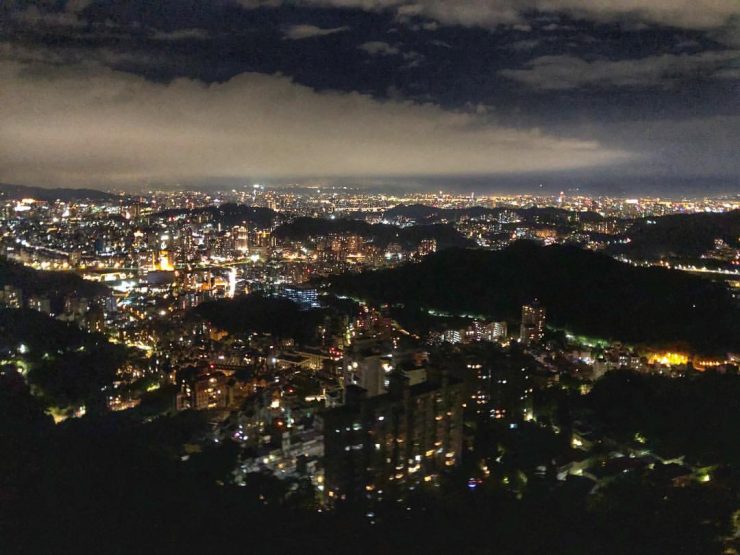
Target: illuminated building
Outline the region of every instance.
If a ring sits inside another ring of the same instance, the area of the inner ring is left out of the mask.
[[[507,321],[499,321],[497,322],[490,322],[484,327],[483,338],[488,341],[496,341],[506,339],[508,332]]]
[[[227,296],[232,299],[236,293],[236,283],[237,273],[235,268],[231,268],[228,272],[228,285]]]
[[[147,283],[151,286],[161,286],[171,283],[175,278],[174,266],[172,258],[171,252],[167,250],[160,250],[157,254],[153,254],[150,268],[146,275]]]
[[[434,239],[422,239],[419,244],[418,251],[419,255],[426,255],[431,254],[437,251],[437,241]]]
[[[520,330],[520,342],[526,346],[537,344],[542,340],[544,333],[546,313],[544,308],[540,306],[538,301],[535,300],[531,305],[523,305]]]
[[[51,304],[49,298],[45,297],[37,296],[34,295],[29,297],[28,302],[28,308],[34,310],[41,312],[48,315],[51,315]]]
[[[188,409],[201,410],[217,408],[225,408],[228,404],[230,396],[230,389],[227,376],[223,373],[218,371],[214,371],[197,376],[190,380],[184,381],[181,385],[181,389],[177,396],[176,405],[178,410]]]
[[[392,363],[392,356],[382,353],[380,344],[374,344],[367,346],[355,343],[352,349],[345,352],[345,384],[360,386],[368,397],[372,397],[383,394],[387,391],[389,374],[393,368]]]
[[[280,288],[280,295],[286,297],[299,305],[303,309],[308,309],[321,307],[318,301],[318,292],[316,288],[297,286],[285,286]]]
[[[104,331],[105,327],[105,319],[103,309],[95,305],[94,307],[90,308],[85,315],[83,323],[86,328],[90,331],[100,333]]]
[[[153,255],[152,266],[152,270],[159,271],[174,271],[174,266],[170,252],[166,250],[161,250],[158,255]]]
[[[243,226],[238,226],[233,229],[234,242],[235,250],[240,253],[247,253],[249,245],[248,238],[248,230]]]
[[[473,410],[478,414],[483,414],[491,398],[491,369],[479,362],[470,362],[465,366],[468,370],[474,373],[476,387],[471,394],[471,401]]]
[[[0,290],[0,303],[10,308],[23,308],[23,294],[21,289],[6,284],[1,292]]]
[[[454,344],[462,342],[462,336],[459,330],[450,329],[444,331],[443,336],[443,341],[445,341]]]
[[[533,389],[530,377],[525,368],[521,368],[508,364],[502,364],[492,368],[490,372],[482,375],[488,378],[486,382],[479,382],[484,392],[487,385],[490,396],[487,407],[489,417],[493,419],[503,419],[509,422],[517,422],[523,420],[531,420],[533,416]]]
[[[557,236],[557,230],[550,228],[541,228],[543,229],[538,229],[534,231],[534,236],[540,239],[555,239]]]
[[[461,330],[461,335],[465,343],[476,342],[481,341],[484,337],[484,329],[482,323],[478,320],[474,320],[472,324],[465,329]]]
[[[366,391],[356,386],[348,386],[344,405],[324,412],[325,460],[325,477],[327,501],[379,499],[384,495],[402,495],[406,489],[415,485],[435,481],[439,473],[454,466],[459,462],[462,448],[462,418],[463,392],[462,383],[443,376],[437,383],[428,381],[411,387],[406,377],[401,372],[392,372],[388,393],[370,398]]]
[[[274,246],[275,242],[275,238],[271,235],[270,231],[264,230],[260,230],[255,232],[255,245],[258,247],[267,247]]]
[[[687,355],[681,353],[669,352],[665,352],[663,353],[654,353],[648,356],[648,360],[649,364],[656,364],[666,366],[679,366],[688,364],[689,359]]]

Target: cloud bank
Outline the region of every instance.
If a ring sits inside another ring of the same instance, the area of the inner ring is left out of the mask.
[[[500,70],[499,75],[516,80],[537,89],[548,90],[564,90],[585,87],[607,88],[616,86],[621,87],[670,87],[687,80],[722,78],[733,78],[740,62],[740,51],[727,50],[675,55],[667,54],[636,59],[620,60],[600,60],[588,61],[568,55],[544,56],[530,61],[524,69]]]
[[[672,26],[680,28],[709,30],[735,24],[740,16],[740,3],[734,0],[425,0],[292,0],[292,4],[340,8],[351,8],[369,11],[393,11],[400,18],[415,16],[431,19],[446,24],[474,27],[494,27],[500,24],[515,24],[523,22],[523,14],[535,11],[546,13],[563,13],[574,17],[598,21],[633,20],[654,24]],[[276,6],[290,3],[282,0],[239,0],[240,4],[248,8],[263,6]]]
[[[435,105],[393,101],[381,102],[359,93],[318,92],[278,75],[243,73],[224,83],[207,85],[190,79],[179,79],[163,85],[92,63],[51,66],[5,60],[0,62],[0,181],[63,185],[143,184],[149,182],[190,182],[208,178],[386,176],[483,174],[558,170],[615,164],[629,157],[624,152],[606,149],[594,141],[556,138],[538,131],[503,128],[485,123],[479,115],[450,112]]]
[[[332,28],[321,28],[317,26],[308,24],[300,24],[296,25],[292,25],[284,30],[284,37],[291,40],[299,40],[330,35],[350,30],[350,26],[343,26]]]

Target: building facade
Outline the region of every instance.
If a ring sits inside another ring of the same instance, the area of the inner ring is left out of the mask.
[[[344,406],[328,410],[324,415],[326,501],[361,501],[379,499],[388,494],[401,495],[412,486],[436,481],[440,473],[459,463],[462,448],[463,410],[463,384],[444,376],[437,382],[429,381],[411,386],[403,373],[396,371],[391,374],[389,392],[370,398],[364,389],[352,385],[347,387]]]

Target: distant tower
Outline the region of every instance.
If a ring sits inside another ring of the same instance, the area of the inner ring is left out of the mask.
[[[520,333],[520,342],[526,346],[537,344],[541,341],[544,335],[544,331],[546,315],[545,310],[536,299],[531,305],[522,305],[522,311]]]

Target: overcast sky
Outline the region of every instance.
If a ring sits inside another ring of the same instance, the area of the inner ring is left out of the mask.
[[[499,185],[529,190],[542,181],[557,188],[596,187],[625,190],[740,191],[740,2],[733,0],[221,0],[38,1],[3,0],[0,4],[0,182],[32,185],[114,187],[237,184],[261,180],[277,183],[319,181],[492,189]]]

